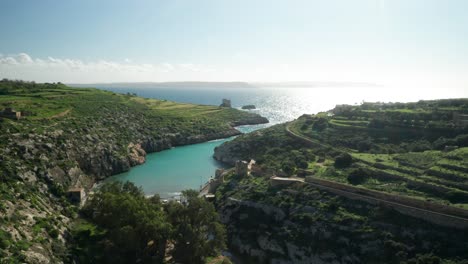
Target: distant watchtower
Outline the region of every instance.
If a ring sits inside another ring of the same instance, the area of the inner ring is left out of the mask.
[[[229,107],[230,109],[231,105],[231,100],[227,99],[222,99],[222,104],[219,106],[224,107]]]

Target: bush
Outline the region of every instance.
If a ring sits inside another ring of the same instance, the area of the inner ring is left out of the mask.
[[[343,153],[339,155],[335,158],[335,162],[334,165],[336,168],[345,168],[350,166],[352,162],[352,158],[350,154],[346,153]]]
[[[365,152],[371,149],[372,145],[372,141],[370,139],[366,139],[368,140],[358,142],[357,147],[358,151],[361,152]]]
[[[320,131],[318,132],[325,130],[328,126],[328,120],[324,118],[320,118],[314,122],[312,128],[314,129],[312,130]]]
[[[49,230],[48,229],[48,234],[53,238],[57,238],[59,234],[59,231],[57,229],[53,228]]]
[[[304,158],[300,158],[296,160],[295,163],[297,167],[303,169],[307,169],[308,167],[308,163]]]
[[[294,173],[295,169],[295,164],[289,160],[285,161],[283,161],[281,165],[281,169],[284,170],[282,171],[288,175],[292,175]]]
[[[11,237],[11,235],[7,232],[4,231],[0,229],[0,249],[5,249],[9,247],[11,243],[10,239]]]
[[[456,191],[457,190],[452,190],[447,193],[448,200],[452,203],[464,203],[468,202],[468,196],[466,192]]]
[[[386,124],[384,123],[387,123],[383,120],[377,119],[373,119],[369,122],[368,126],[369,128],[373,128],[382,129],[384,128]]]
[[[351,171],[347,178],[348,182],[354,185],[356,185],[364,183],[370,177],[370,173],[369,171],[362,168],[357,168],[359,169],[353,169],[355,170]]]
[[[61,197],[65,195],[65,192],[63,186],[60,185],[55,183],[52,183],[49,187],[50,192],[54,195],[58,197]]]

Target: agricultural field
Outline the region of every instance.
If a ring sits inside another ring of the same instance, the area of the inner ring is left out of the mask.
[[[287,124],[276,126],[261,132],[259,136],[251,135],[244,136],[224,145],[232,152],[241,157],[249,156],[269,168],[275,170],[276,175],[310,175],[319,178],[370,189],[468,209],[468,127],[459,125],[453,117],[454,113],[467,113],[468,99],[455,99],[453,100],[425,101],[406,104],[377,104],[366,103],[360,106],[338,106],[332,110],[314,115],[304,115]],[[257,143],[263,142],[254,148],[238,147]],[[297,136],[288,135],[287,130]]]

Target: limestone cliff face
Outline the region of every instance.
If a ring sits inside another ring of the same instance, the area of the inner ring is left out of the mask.
[[[313,191],[313,197],[306,194],[306,200],[303,191],[296,192],[291,189],[284,189],[270,196],[283,196],[284,201],[291,199],[305,199],[301,202],[297,201],[293,204],[273,204],[267,200],[274,201],[275,198],[262,197],[266,193],[259,193],[255,196],[259,200],[236,198],[225,196],[217,200],[217,207],[221,221],[227,226],[229,246],[231,250],[240,254],[255,263],[398,263],[398,257],[410,258],[418,253],[431,252],[436,248],[449,248],[458,254],[465,255],[463,247],[457,241],[463,240],[464,232],[459,233],[453,229],[439,227],[414,219],[399,215],[395,212],[388,211],[378,206],[344,199],[337,200],[334,196],[325,193]],[[317,198],[320,202],[315,205],[307,200]],[[233,183],[227,183],[231,193],[233,187]],[[342,214],[342,210],[346,210],[352,214]],[[242,189],[249,188],[243,185]]]
[[[225,130],[219,129],[215,131],[196,129],[194,133],[178,132],[176,128],[167,129],[163,126],[157,133],[146,128],[144,124],[132,121],[132,117],[124,118],[114,117],[119,120],[118,125],[90,120],[88,127],[61,127],[56,129],[52,126],[41,132],[34,132],[36,124],[18,123],[32,133],[16,133],[7,129],[1,138],[0,161],[4,169],[0,178],[15,182],[15,188],[0,188],[0,197],[7,196],[10,201],[4,206],[0,206],[0,218],[15,219],[5,224],[2,228],[12,234],[11,241],[26,241],[30,246],[21,253],[25,258],[25,263],[61,263],[61,252],[66,252],[65,243],[69,236],[68,229],[70,220],[73,216],[73,211],[63,205],[59,198],[69,186],[82,187],[89,190],[95,182],[115,174],[127,171],[133,166],[143,164],[148,153],[160,151],[176,146],[198,143],[241,134],[238,130],[225,124]],[[256,118],[235,122],[239,124],[249,124],[266,121],[261,118]],[[35,226],[47,222],[54,223],[49,229],[41,228],[39,232],[33,231]],[[7,257],[13,257],[10,252],[5,252]],[[43,240],[36,240],[39,236]]]
[[[327,230],[327,225],[323,223],[318,222],[310,224],[306,230],[299,231],[305,227],[291,219],[290,214],[299,214],[303,211],[314,210],[313,208],[307,207],[299,207],[292,211],[264,203],[253,201],[246,201],[232,198],[228,198],[219,209],[223,223],[227,225],[230,238],[230,248],[240,254],[258,263],[353,263],[361,263],[361,260],[355,255],[350,252],[348,256],[341,256],[335,253],[335,249],[331,247],[327,248],[323,248],[317,245],[321,242],[317,240],[306,241],[299,241],[291,236],[298,232],[310,233],[314,235],[309,238],[313,239],[321,238],[325,244],[336,235],[331,230]],[[247,222],[255,222],[258,228],[253,229]],[[345,229],[351,231],[355,227],[351,225]],[[285,230],[289,230],[292,234],[285,233]],[[340,230],[344,233],[346,230]]]
[[[250,160],[250,156],[253,151],[259,143],[252,139],[257,137],[257,135],[263,133],[258,131],[244,136],[241,136],[232,141],[223,144],[215,148],[214,151],[213,157],[217,160],[232,166],[234,166],[237,160]]]
[[[206,134],[186,135],[179,133],[170,133],[154,136],[136,133],[135,138],[125,142],[117,142],[111,133],[107,135],[93,129],[85,134],[69,131],[58,130],[42,134],[32,134],[24,135],[19,133],[10,135],[6,147],[1,150],[2,154],[10,159],[18,158],[17,173],[26,180],[30,178],[42,178],[64,187],[71,186],[81,186],[89,189],[96,180],[101,180],[112,175],[127,171],[133,166],[144,164],[147,153],[157,152],[177,146],[199,143],[211,140],[239,135],[240,131],[230,128],[224,131]],[[20,159],[35,165],[28,167],[20,164]]]
[[[238,146],[224,144],[215,148],[213,156],[215,159],[219,161],[229,165],[234,166],[236,161],[239,160],[244,160],[249,159],[238,152],[234,151],[233,150],[232,148],[241,148],[246,149],[248,148],[244,145],[236,145]]]
[[[62,84],[40,84],[31,82],[1,80],[2,97],[1,108],[13,106],[26,114],[24,118],[18,119],[0,118],[0,259],[6,259],[13,263],[59,263],[67,258],[67,249],[64,242],[69,238],[69,220],[76,217],[77,208],[67,202],[66,191],[71,187],[81,187],[87,191],[98,181],[115,174],[127,171],[132,167],[144,163],[147,154],[177,146],[202,142],[213,139],[228,137],[240,134],[232,127],[236,125],[264,123],[266,119],[255,114],[230,108],[185,104],[121,94],[94,89],[70,88]]]
[[[252,115],[241,120],[234,122],[231,123],[232,126],[248,125],[263,124],[268,123],[269,121],[268,119],[259,115]]]
[[[225,143],[215,148],[213,157],[217,160],[233,166],[237,160],[245,160],[256,159],[257,154],[266,148],[286,148],[300,145],[299,141],[287,135],[284,124],[280,124],[272,126],[267,129],[260,130],[244,135],[238,137],[234,140]]]

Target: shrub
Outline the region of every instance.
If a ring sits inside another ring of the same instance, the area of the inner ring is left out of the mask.
[[[10,239],[11,237],[12,236],[8,233],[0,229],[0,249],[5,249],[9,247],[11,243]]]
[[[300,159],[296,159],[295,162],[296,166],[299,168],[305,169],[308,168],[308,162],[304,159],[306,158],[298,158]]]
[[[354,185],[361,184],[365,182],[370,177],[370,173],[369,171],[362,168],[358,168],[351,171],[347,178],[348,182]]]
[[[312,128],[317,131],[321,131],[325,130],[328,126],[328,120],[324,118],[320,118],[314,122]]]
[[[49,230],[48,229],[48,234],[53,238],[57,238],[59,234],[59,231],[57,229],[53,228]]]
[[[345,168],[350,166],[352,162],[352,158],[350,154],[346,153],[343,153],[339,155],[335,158],[335,162],[334,165],[336,168]]]
[[[369,122],[368,127],[373,128],[383,129],[385,126],[385,121],[383,120],[377,119],[373,119]]]
[[[281,169],[284,170],[282,171],[288,175],[290,175],[294,173],[295,167],[294,163],[289,160],[285,161],[283,161],[281,165]]]
[[[457,190],[452,190],[447,193],[447,196],[450,202],[453,203],[464,203],[468,202],[468,196],[466,192],[456,191]]]

